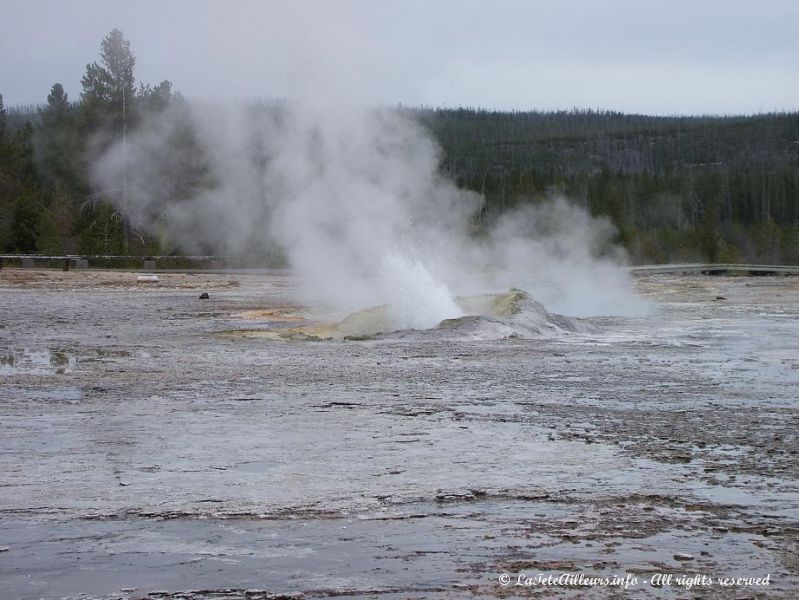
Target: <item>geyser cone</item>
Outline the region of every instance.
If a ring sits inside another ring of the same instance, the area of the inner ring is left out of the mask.
[[[443,335],[447,337],[470,339],[500,339],[510,337],[528,338],[558,335],[586,328],[578,320],[551,313],[522,290],[513,289],[501,294],[487,294],[457,298],[454,302],[457,313],[462,316],[442,319],[429,328],[398,328],[393,315],[395,311],[390,305],[383,305],[355,312],[338,322],[268,331],[256,334],[275,339],[298,341],[345,340],[358,340],[397,336],[426,336]]]

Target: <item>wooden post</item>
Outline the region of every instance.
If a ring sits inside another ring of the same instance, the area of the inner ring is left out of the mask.
[[[63,271],[69,271],[69,260],[71,260],[67,257],[66,256],[64,260]]]

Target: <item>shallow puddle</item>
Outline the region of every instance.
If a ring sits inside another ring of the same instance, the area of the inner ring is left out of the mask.
[[[45,375],[69,373],[75,368],[76,358],[62,350],[36,350],[28,348],[17,350],[7,350],[0,353],[0,375],[4,376],[17,375]]]

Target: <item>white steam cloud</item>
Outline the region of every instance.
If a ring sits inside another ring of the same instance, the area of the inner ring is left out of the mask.
[[[505,291],[511,287],[523,288],[551,310],[575,316],[641,313],[643,304],[634,293],[623,265],[623,252],[609,245],[615,230],[606,219],[596,219],[560,198],[508,212],[485,231],[474,227],[483,200],[479,195],[458,188],[439,173],[440,150],[426,130],[403,113],[346,106],[324,107],[318,102],[286,102],[267,107],[217,107],[176,105],[162,114],[148,116],[124,147],[118,143],[102,156],[92,172],[98,190],[120,189],[123,179],[127,193],[112,195],[132,225],[163,232],[183,250],[233,254],[278,248],[301,277],[304,302],[347,310],[389,304],[396,328],[427,328],[461,313],[454,300],[457,295]]]

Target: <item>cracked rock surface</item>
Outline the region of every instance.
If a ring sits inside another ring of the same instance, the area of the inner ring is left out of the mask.
[[[614,598],[623,592],[610,586],[514,586],[520,575],[636,576],[635,598],[796,598],[799,587],[799,278],[652,275],[634,282],[656,308],[649,318],[590,318],[581,330],[550,337],[489,339],[411,331],[362,341],[278,341],[256,334],[315,322],[297,306],[294,278],[281,271],[199,274],[159,273],[159,283],[136,284],[136,273],[89,271],[0,270],[0,579],[4,598],[410,598],[493,597]],[[770,585],[653,585],[647,580],[659,574],[770,578]]]

